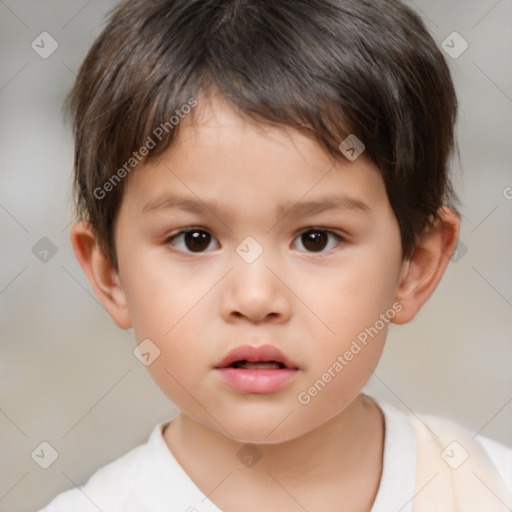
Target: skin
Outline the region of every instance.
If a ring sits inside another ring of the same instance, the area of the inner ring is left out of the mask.
[[[160,356],[147,368],[153,379],[181,411],[163,432],[166,444],[195,483],[220,508],[229,512],[327,510],[369,511],[375,498],[381,476],[384,429],[382,413],[373,401],[361,393],[381,355],[389,323],[305,406],[296,397],[310,387],[351,345],[357,335],[375,323],[395,303],[401,308],[390,321],[399,325],[410,321],[435,289],[456,246],[460,220],[452,209],[442,208],[442,219],[422,236],[410,261],[402,261],[399,229],[378,170],[362,156],[353,162],[344,159],[334,162],[314,141],[291,129],[258,125],[237,115],[220,97],[211,97],[180,123],[178,141],[157,160],[139,167],[129,178],[117,220],[115,240],[120,268],[116,271],[102,252],[91,227],[84,221],[72,226],[71,238],[75,253],[97,295],[118,326],[133,329],[138,343],[148,338],[160,349]],[[274,344],[300,367],[285,387],[272,394],[247,394],[225,384],[214,367],[231,349],[243,344]],[[276,205],[287,201],[298,205],[334,194],[355,198],[367,205],[368,210],[342,209],[300,215],[289,207],[278,215]],[[224,202],[224,209],[194,213],[163,206],[160,201],[174,193],[206,203]],[[193,252],[183,235],[171,238],[186,227],[200,228],[211,235],[202,252]],[[253,263],[246,263],[235,250],[247,236],[252,236],[264,251]],[[263,457],[249,469],[237,457],[237,452],[247,443],[255,445]],[[311,229],[333,232],[312,249],[301,235]]]

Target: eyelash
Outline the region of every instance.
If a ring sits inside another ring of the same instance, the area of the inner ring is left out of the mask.
[[[306,233],[310,232],[321,233],[327,233],[337,239],[337,243],[336,246],[327,251],[300,251],[321,256],[330,254],[334,250],[340,245],[346,241],[344,237],[329,229],[317,227],[311,227],[306,229],[305,229],[298,233],[294,240],[296,240]],[[190,227],[181,230],[165,238],[164,243],[166,245],[173,245],[172,242],[177,238],[190,232],[203,232],[211,234],[207,229],[199,227]],[[178,249],[178,252],[184,253],[189,255],[198,254],[203,254],[211,251],[201,251],[197,252],[189,251],[183,251]]]

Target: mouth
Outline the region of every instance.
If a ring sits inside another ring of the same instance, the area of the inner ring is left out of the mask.
[[[244,360],[236,361],[230,364],[228,367],[244,369],[258,369],[277,370],[282,369],[287,367],[284,363],[275,361],[269,361],[255,362]]]
[[[275,347],[270,345],[260,346],[262,347],[242,346],[232,351],[222,360],[215,367],[224,382],[244,393],[263,394],[274,393],[288,384],[298,372],[299,368],[296,364]]]
[[[223,368],[254,369],[279,370],[284,368],[293,369],[299,369],[297,364],[280,351],[278,348],[272,345],[255,346],[245,345],[236,348],[230,351],[215,367],[217,369]]]

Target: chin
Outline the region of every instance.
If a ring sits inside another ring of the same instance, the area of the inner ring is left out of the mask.
[[[263,444],[278,444],[293,440],[298,437],[307,432],[303,425],[297,426],[297,420],[292,412],[287,419],[281,410],[279,415],[264,413],[251,413],[238,414],[228,422],[224,419],[223,424],[229,435],[223,430],[219,430],[219,432],[240,443]]]

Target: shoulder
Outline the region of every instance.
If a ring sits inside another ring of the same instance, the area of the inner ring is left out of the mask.
[[[512,461],[512,447],[491,439],[485,436],[473,433],[470,429],[453,420],[443,417],[435,415],[422,415],[423,420],[429,425],[431,425],[442,432],[454,432],[460,434],[463,438],[475,440],[484,450],[496,466],[500,467],[504,467],[504,463],[508,463],[508,467],[504,468],[510,473],[511,469],[510,464]]]
[[[448,466],[455,470],[471,458],[473,463],[487,464],[493,467],[505,485],[508,491],[512,494],[512,447],[506,445],[481,435],[476,434],[466,427],[455,421],[437,415],[422,415],[421,418],[409,416],[411,421],[415,425],[418,436],[430,432],[431,438],[436,440],[442,450],[441,457]]]
[[[498,470],[509,490],[512,494],[512,448],[496,441],[483,436],[476,436],[476,438],[482,446],[489,457]]]
[[[406,412],[398,409],[386,401],[372,397],[382,410],[385,420],[385,437],[382,480],[376,502],[375,510],[391,510],[390,503],[395,504],[398,494],[402,503],[410,503],[404,510],[412,510],[411,496],[415,495],[415,488],[418,482],[422,485],[438,473],[447,477],[447,482],[456,476],[457,485],[474,480],[473,468],[479,474],[489,475],[499,480],[492,480],[505,486],[510,495],[512,491],[512,448],[483,436],[476,435],[467,428],[450,419],[434,415],[419,415],[410,411]],[[441,476],[437,475],[436,484],[442,481]],[[469,473],[468,478],[462,478],[464,473]],[[429,475],[425,475],[425,471],[430,471]],[[471,491],[470,496],[476,496]],[[474,509],[469,506],[468,511]]]
[[[388,402],[374,399],[385,414],[386,422],[393,423],[393,432],[396,433],[400,432],[400,436],[394,436],[396,441],[402,440],[407,438],[403,434],[408,431],[414,431],[417,437],[419,428],[411,429],[411,427],[421,425],[423,431],[432,433],[439,441],[441,445],[448,440],[451,442],[458,439],[469,440],[477,442],[489,458],[512,492],[512,447],[486,437],[481,435],[475,435],[466,427],[453,420],[441,416],[429,414],[415,415],[411,413],[405,413],[397,409]],[[448,447],[449,443],[442,447],[444,448]]]
[[[131,487],[132,482],[137,474],[137,468],[146,445],[140,445],[122,456],[97,470],[84,485],[62,492],[39,512],[63,512],[71,510],[80,510],[84,512],[103,510],[113,510],[117,503]]]
[[[77,486],[58,495],[48,504],[38,512],[68,512],[72,510],[79,510],[85,512],[103,510],[118,510],[122,503],[126,501],[130,494],[136,486],[137,481],[141,474],[141,469],[150,454],[151,441],[161,424],[155,427],[148,442],[138,446],[99,469],[90,477],[84,485]]]

